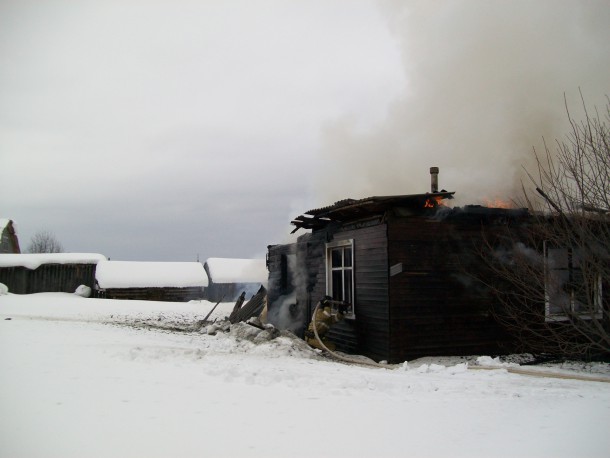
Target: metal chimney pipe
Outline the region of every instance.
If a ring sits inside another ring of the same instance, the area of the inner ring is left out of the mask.
[[[437,193],[438,191],[438,180],[439,168],[437,167],[432,167],[430,168],[431,182],[431,192],[433,193]]]

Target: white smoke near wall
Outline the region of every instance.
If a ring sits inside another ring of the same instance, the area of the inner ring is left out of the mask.
[[[288,293],[277,298],[269,307],[267,320],[279,329],[292,331],[296,334],[300,333],[303,327],[306,316],[306,304],[299,304],[297,300],[296,290],[305,291],[306,283],[306,270],[298,263],[296,254],[287,255],[287,270],[289,274],[289,278]],[[279,288],[279,285],[273,285],[274,288]]]
[[[580,112],[580,88],[589,108],[605,106],[605,95],[610,93],[610,3],[606,1],[519,0],[509,1],[472,0],[468,1],[416,1],[386,0],[379,3],[401,48],[406,79],[404,94],[388,108],[386,119],[379,125],[365,130],[347,117],[326,127],[321,155],[325,168],[316,185],[319,201],[324,204],[347,197],[417,193],[430,191],[429,166],[440,166],[439,187],[456,192],[456,204],[480,203],[485,199],[512,199],[521,195],[522,166],[532,167],[532,147],[541,148],[543,136],[550,145],[568,132],[564,94],[572,113]]]
[[[304,312],[298,308],[295,292],[287,295],[281,296],[277,299],[269,309],[267,317],[268,321],[279,329],[292,331],[296,334],[301,330],[303,323],[303,318]]]
[[[498,248],[493,251],[493,255],[497,260],[506,265],[515,266],[517,265],[516,259],[518,258],[520,263],[526,262],[531,266],[538,266],[543,269],[544,263],[544,259],[542,254],[531,247],[527,246],[522,242],[518,242],[510,247]]]

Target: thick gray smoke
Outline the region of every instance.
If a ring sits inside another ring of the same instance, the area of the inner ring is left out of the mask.
[[[568,132],[564,93],[571,111],[578,117],[580,113],[580,88],[589,108],[605,106],[605,95],[610,93],[610,1],[521,0],[417,1],[394,0],[380,3],[392,31],[401,46],[406,80],[404,94],[389,107],[386,119],[366,132],[345,118],[326,128],[322,153],[326,168],[317,186],[320,204],[348,197],[426,192],[430,190],[429,166],[440,166],[439,188],[457,192],[456,204],[481,203],[486,199],[506,199],[520,195],[522,167],[532,167],[532,148],[542,149],[542,137],[550,144]]]

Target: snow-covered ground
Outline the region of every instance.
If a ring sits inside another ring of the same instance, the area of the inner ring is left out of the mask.
[[[499,370],[487,371],[467,369],[467,364],[451,358],[421,360],[384,369],[349,365],[328,360],[298,341],[284,336],[259,345],[230,333],[204,334],[195,326],[214,305],[208,302],[168,303],[87,299],[73,294],[49,293],[30,295],[0,295],[0,457],[307,457],[607,457],[610,452],[610,383],[525,376]],[[214,316],[227,315],[233,304],[220,304]],[[607,365],[586,366],[589,372],[608,372]],[[192,332],[179,332],[173,328],[191,328]]]

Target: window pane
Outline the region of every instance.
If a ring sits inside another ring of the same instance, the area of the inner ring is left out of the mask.
[[[332,288],[331,295],[333,299],[338,300],[342,300],[342,270],[332,271]]]
[[[572,274],[572,287],[574,291],[574,302],[573,307],[575,312],[594,312],[596,308],[595,305],[596,283],[595,278],[585,278],[585,277],[581,269],[573,269]]]
[[[564,314],[570,310],[571,294],[565,289],[568,287],[569,275],[569,271],[564,271],[552,270],[547,277],[547,292],[549,304],[549,310],[551,314]]]
[[[352,249],[350,248],[345,248],[344,251],[344,266],[347,267],[351,267],[352,265]]]
[[[344,271],[344,295],[343,300],[351,304],[353,303],[352,298],[352,271],[351,269],[347,269],[345,270]]]
[[[342,257],[341,248],[337,248],[339,249],[333,249],[331,252],[331,259],[332,257],[331,266],[334,268],[343,266],[342,265]]]

